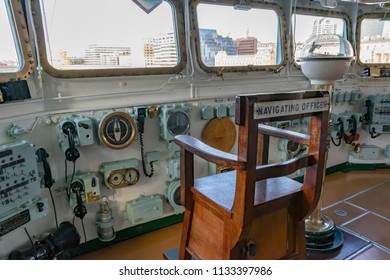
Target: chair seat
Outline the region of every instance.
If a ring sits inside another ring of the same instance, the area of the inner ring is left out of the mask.
[[[231,215],[231,208],[232,210],[235,195],[236,181],[236,171],[229,171],[222,173],[204,177],[194,180],[194,187],[192,190],[195,200],[198,198],[207,201],[208,203],[223,209],[225,215]],[[256,182],[255,190],[254,203],[255,208],[261,209],[262,204],[267,202],[268,204],[273,203],[277,204],[281,200],[289,200],[294,196],[301,193],[301,188],[302,184],[294,180],[284,176],[281,177],[271,178]]]

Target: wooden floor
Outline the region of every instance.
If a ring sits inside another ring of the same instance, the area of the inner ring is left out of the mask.
[[[330,217],[339,228],[344,240],[340,250],[324,254],[309,254],[309,259],[344,259],[367,260],[390,260],[390,169],[380,169],[373,171],[353,171],[346,173],[339,172],[328,175],[325,179],[325,184],[322,201],[323,209],[322,213]],[[179,246],[181,230],[181,223],[174,225],[127,240],[77,257],[77,259],[100,260],[156,260],[163,259],[162,252]]]

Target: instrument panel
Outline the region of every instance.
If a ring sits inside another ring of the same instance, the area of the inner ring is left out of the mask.
[[[106,114],[100,121],[98,128],[98,135],[101,142],[106,146],[112,149],[123,149],[131,145],[136,137],[137,131],[137,125],[133,118],[129,114],[122,112],[111,112],[113,113]]]

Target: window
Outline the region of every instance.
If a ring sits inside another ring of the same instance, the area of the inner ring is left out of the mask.
[[[280,18],[278,14],[275,10],[261,6],[236,6],[220,5],[212,3],[199,3],[196,8],[197,21],[199,31],[198,52],[201,59],[200,63],[205,68],[220,67],[230,67],[239,68],[258,67],[263,69],[267,66],[281,65],[282,61],[280,31]]]
[[[98,70],[102,75],[129,74],[138,74],[133,69],[157,69],[165,68],[172,69],[179,66],[181,59],[176,29],[176,16],[173,4],[167,1],[109,0],[59,0],[55,1],[49,0],[41,0],[42,21],[44,26],[45,41],[44,52],[46,56],[46,63],[43,67],[54,69],[53,73],[64,72],[68,70],[79,70],[84,72]],[[151,7],[146,7],[151,3],[156,3]],[[139,72],[141,74],[148,73],[147,71]],[[123,69],[130,69],[127,73]]]
[[[295,14],[293,17],[294,43],[294,49],[295,59],[299,65],[300,52],[306,41],[307,41],[313,36],[325,34],[336,34],[345,38],[347,37],[347,29],[346,20],[343,18],[312,15],[299,14]]]
[[[359,62],[366,64],[390,64],[390,21],[381,20],[380,18],[365,18],[361,20],[360,29],[359,48]]]
[[[6,1],[0,1],[0,32],[1,36],[0,53],[0,73],[18,72],[22,67],[22,61],[20,60],[19,49],[18,41],[15,41],[16,36],[14,27],[13,18],[8,15],[11,15],[9,8],[7,10]]]
[[[29,36],[27,31],[24,11],[21,5],[22,1],[12,0],[6,0],[4,1],[0,1],[0,34],[1,38],[0,47],[0,83],[7,82],[11,80],[26,80],[33,71],[34,60],[31,49]]]

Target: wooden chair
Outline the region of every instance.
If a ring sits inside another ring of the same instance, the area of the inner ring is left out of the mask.
[[[304,219],[312,212],[320,198],[325,166],[329,110],[329,96],[327,92],[319,91],[305,91],[304,92],[240,95],[236,97],[236,109],[235,122],[238,127],[238,150],[236,155],[217,150],[190,136],[182,135],[175,137],[175,143],[180,146],[181,182],[181,202],[185,209],[181,242],[179,250],[179,259],[306,259]],[[282,162],[268,164],[270,136],[287,139],[307,146],[307,154]],[[214,163],[229,167],[235,170],[201,178],[194,179],[194,155]],[[269,122],[297,119],[309,116],[310,126],[308,135],[269,126]],[[302,184],[286,176],[302,168],[307,168]]]

